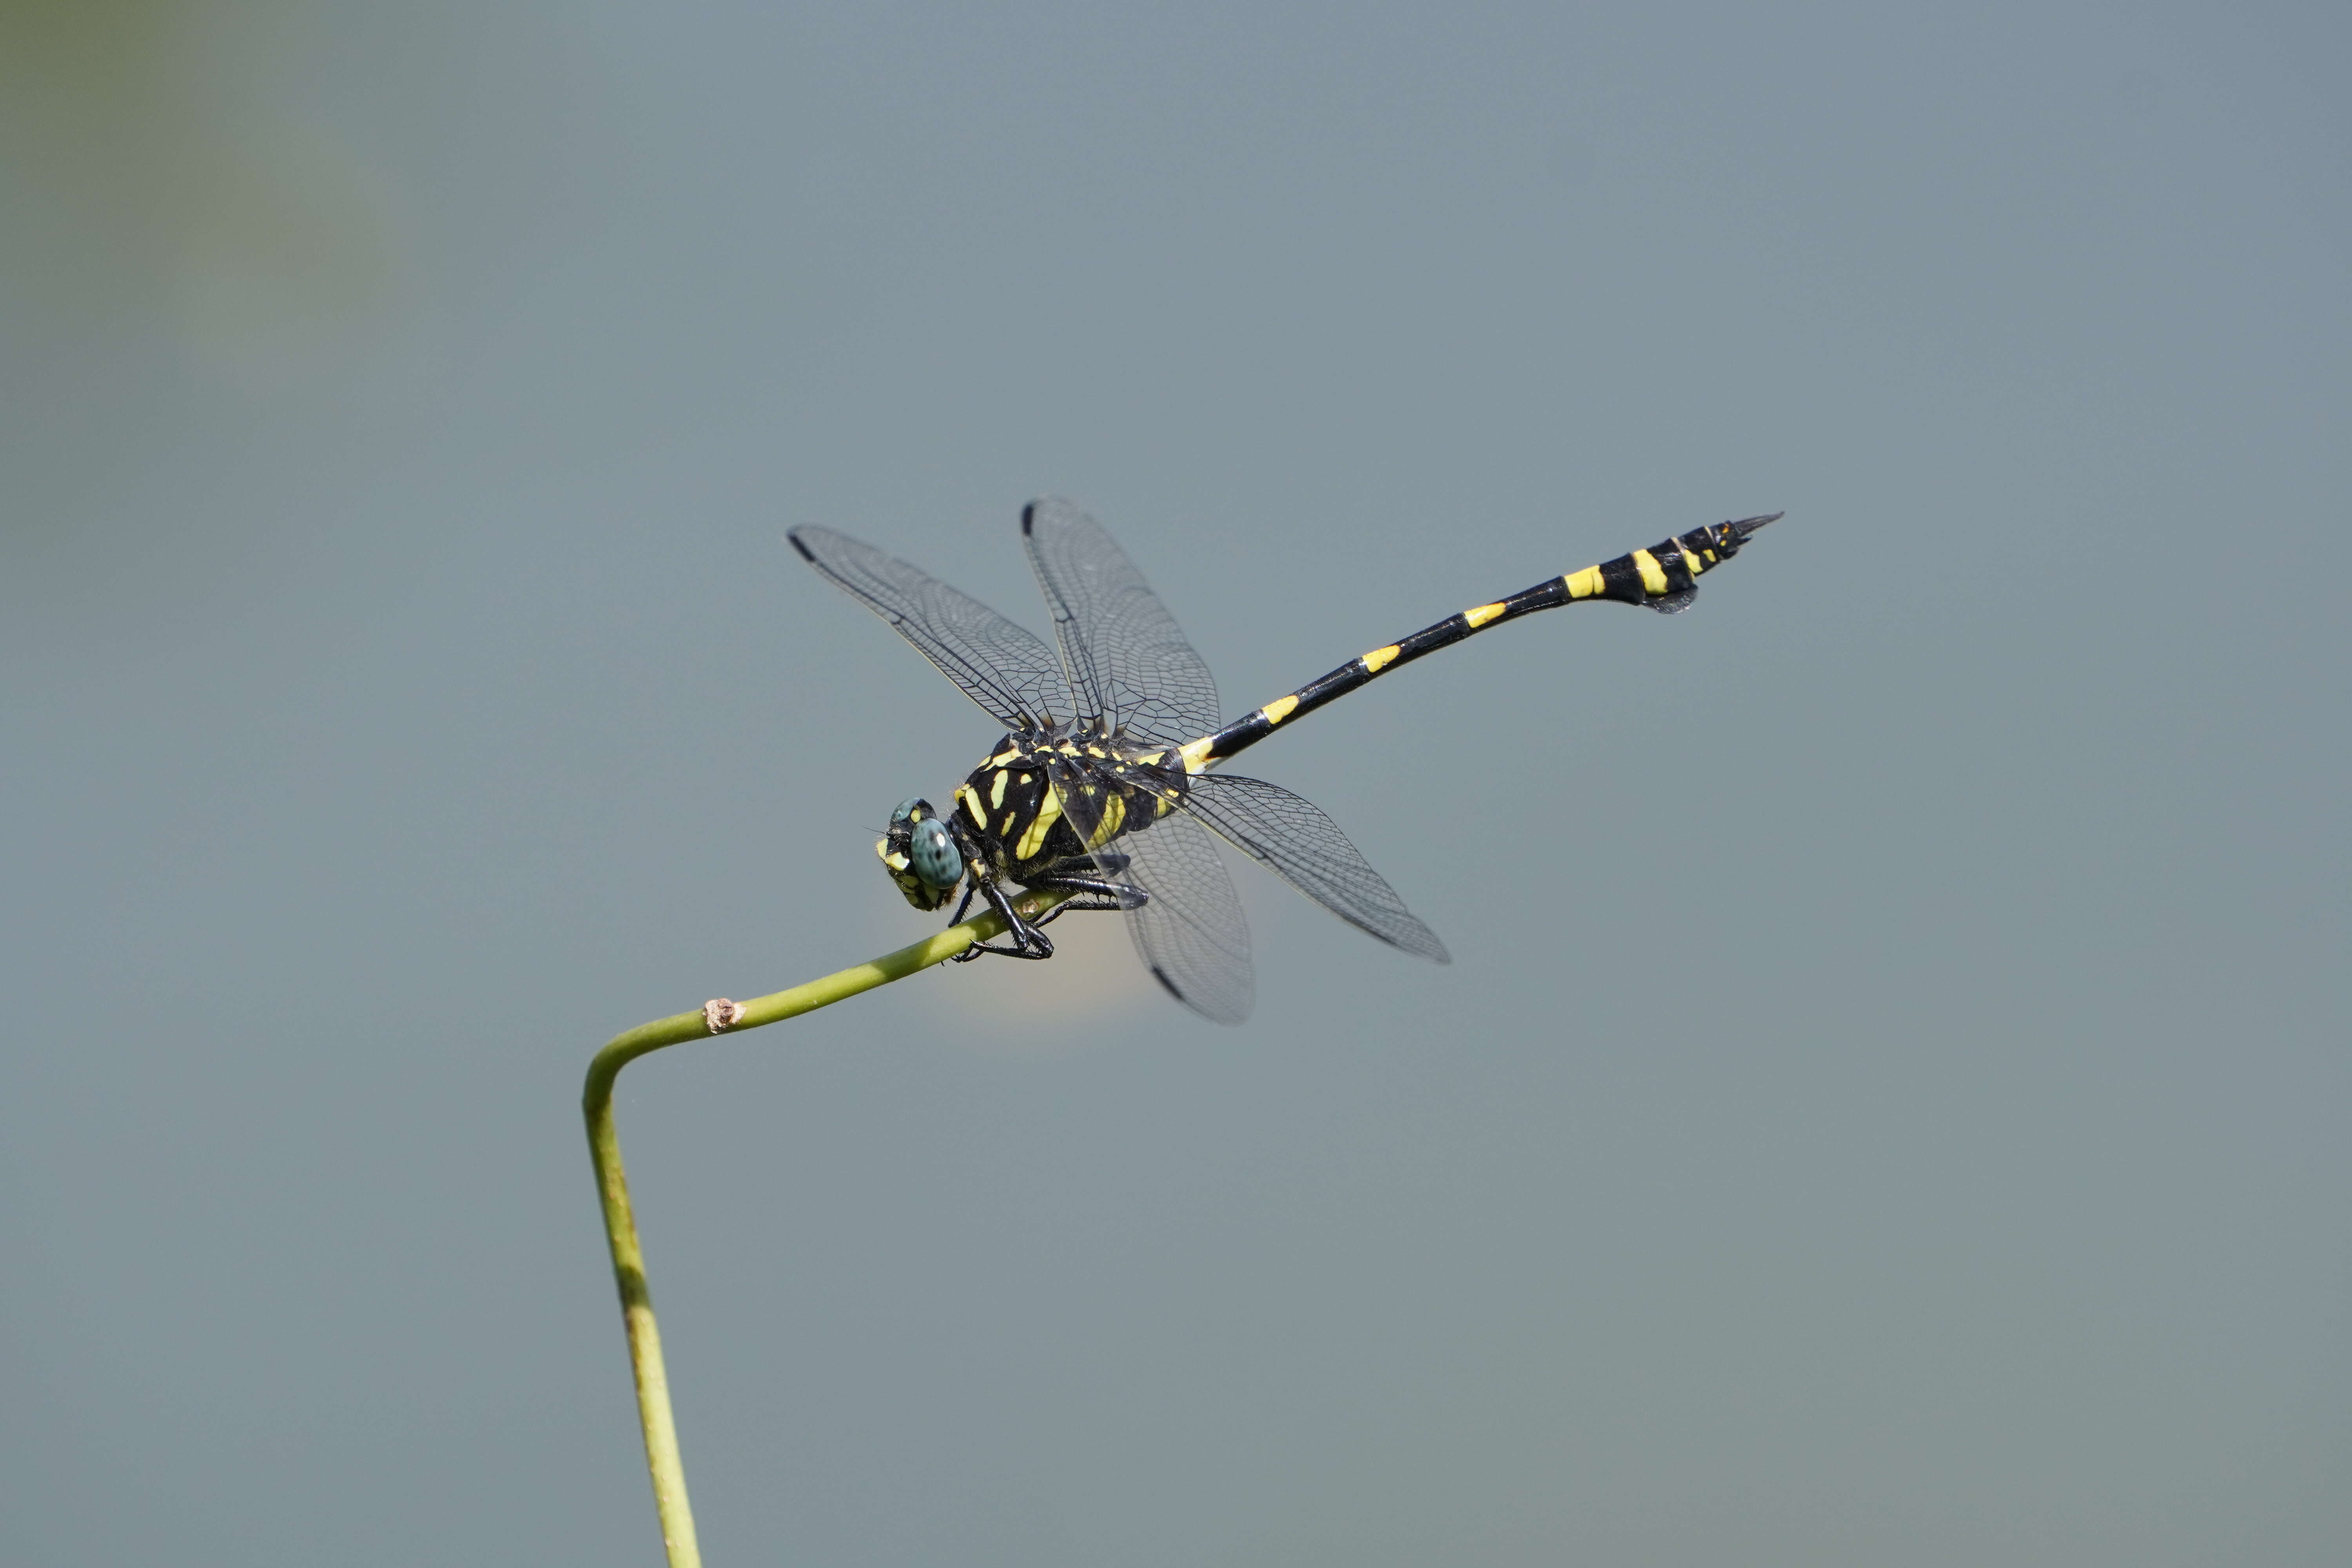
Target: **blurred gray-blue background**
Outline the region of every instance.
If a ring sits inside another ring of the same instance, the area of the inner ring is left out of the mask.
[[[0,627],[7,1041],[0,1064],[0,1558],[19,1563],[645,1563],[659,1552],[576,1105],[593,1047],[643,1019],[812,977],[924,934],[869,847],[895,801],[951,789],[996,728],[782,543],[802,521],[867,536],[1037,626],[1013,520],[1033,493],[1081,497],[1129,546],[1244,708],[1458,607],[1705,522],[1789,510],[1677,619],[1601,607],[1512,626],[1383,682],[1254,752],[1247,765],[1323,803],[1458,956],[1440,970],[1385,952],[1246,867],[1261,999],[1246,1028],[1213,1030],[1150,991],[1111,921],[1051,964],[950,968],[788,1026],[658,1056],[624,1078],[619,1107],[709,1559],[849,1564],[2333,1563],[2352,1560],[2352,1136],[2347,1136],[2346,496],[2352,491],[2352,19],[2333,5],[637,7],[59,3],[0,5]]]

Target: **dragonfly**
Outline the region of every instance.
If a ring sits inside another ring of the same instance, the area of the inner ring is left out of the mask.
[[[866,542],[820,525],[792,529],[790,542],[819,573],[887,622],[1006,731],[957,788],[946,815],[918,796],[897,807],[875,849],[899,891],[917,910],[937,910],[959,897],[951,925],[978,900],[1002,919],[1003,943],[976,942],[956,957],[1050,958],[1055,949],[1043,928],[1070,910],[1121,911],[1142,963],[1174,999],[1215,1024],[1239,1025],[1253,1008],[1255,986],[1246,921],[1215,841],[1230,844],[1349,923],[1402,952],[1444,964],[1449,952],[1322,809],[1281,786],[1220,768],[1276,731],[1416,659],[1520,616],[1567,605],[1609,601],[1675,615],[1693,603],[1699,576],[1720,566],[1780,512],[1705,527],[1467,609],[1375,649],[1224,724],[1214,678],[1141,574],[1101,524],[1069,501],[1046,497],[1024,508],[1021,536],[1053,620],[1055,647],[968,595]],[[1015,908],[1013,889],[1058,892],[1063,900],[1033,920]]]

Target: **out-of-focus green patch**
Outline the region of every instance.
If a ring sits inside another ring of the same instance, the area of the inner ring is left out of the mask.
[[[374,177],[331,130],[290,117],[277,84],[300,59],[302,9],[280,0],[0,0],[0,264],[23,299],[41,309],[110,319],[149,317],[179,331],[200,357],[236,365],[303,355],[389,300],[396,247]]]

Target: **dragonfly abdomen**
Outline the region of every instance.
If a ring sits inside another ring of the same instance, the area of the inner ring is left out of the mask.
[[[1547,609],[1590,599],[1643,605],[1669,615],[1682,610],[1696,597],[1697,577],[1736,554],[1748,535],[1781,515],[1778,513],[1704,528],[1538,584],[1508,597],[1470,608],[1360,657],[1180,750],[1185,770],[1194,773],[1240,752],[1283,724],[1342,697],[1395,668],[1507,621]]]

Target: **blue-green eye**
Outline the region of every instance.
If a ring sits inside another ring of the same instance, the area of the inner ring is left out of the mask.
[[[964,860],[944,824],[935,818],[927,818],[914,824],[908,852],[914,873],[929,887],[942,889],[952,889],[961,880],[964,871]]]
[[[877,853],[905,898],[915,908],[929,910],[945,906],[964,876],[964,860],[948,828],[927,800],[910,797],[893,812],[887,834],[876,845]]]

